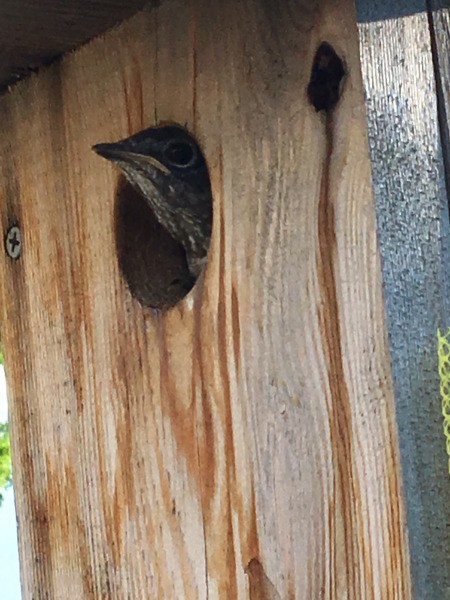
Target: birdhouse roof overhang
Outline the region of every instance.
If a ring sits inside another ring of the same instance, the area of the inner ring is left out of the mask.
[[[40,67],[51,62],[64,53],[74,49],[145,7],[149,8],[159,4],[161,0],[66,0],[39,0],[3,0],[0,4],[0,38],[2,42],[0,53],[0,91],[4,91],[7,87]],[[364,9],[358,17],[362,21],[378,21],[397,18],[423,11],[424,4],[422,0],[400,0],[396,2],[376,2],[369,11],[365,2]],[[358,12],[358,0],[356,6]]]

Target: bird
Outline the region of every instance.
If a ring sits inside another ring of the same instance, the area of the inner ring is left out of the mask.
[[[173,239],[181,245],[185,252],[189,271],[193,278],[197,279],[206,263],[212,228],[212,194],[208,169],[203,153],[193,136],[181,125],[170,124],[150,127],[128,137],[115,142],[95,144],[92,148],[98,155],[116,164],[129,182],[144,198],[152,210],[156,218]]]

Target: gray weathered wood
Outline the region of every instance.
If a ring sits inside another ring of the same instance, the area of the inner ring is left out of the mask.
[[[434,61],[437,91],[438,109],[438,115],[440,127],[447,186],[447,194],[449,194],[450,188],[450,137],[449,133],[450,113],[450,18],[448,8],[450,4],[449,0],[430,0],[429,21]]]
[[[411,560],[415,595],[419,600],[443,598],[450,585],[448,550],[450,543],[450,491],[443,433],[436,350],[436,331],[438,326],[450,325],[450,263],[448,250],[449,228],[443,162],[436,106],[436,96],[430,38],[425,1],[419,14],[387,19],[394,9],[395,14],[417,12],[417,1],[412,12],[409,2],[394,3],[357,0],[363,77],[366,92],[370,143],[389,332],[390,347],[396,394],[396,405],[402,460],[404,487],[407,506]]]

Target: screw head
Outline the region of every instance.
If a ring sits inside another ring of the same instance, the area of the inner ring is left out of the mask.
[[[21,244],[22,244],[20,228],[16,225],[9,228],[5,237],[5,245],[6,251],[9,257],[13,259],[19,258],[21,251]]]

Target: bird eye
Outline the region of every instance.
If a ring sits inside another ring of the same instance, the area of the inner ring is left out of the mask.
[[[176,141],[169,142],[164,150],[164,156],[166,160],[176,167],[186,168],[192,165],[197,157],[197,152],[194,146],[190,143],[178,140]]]

